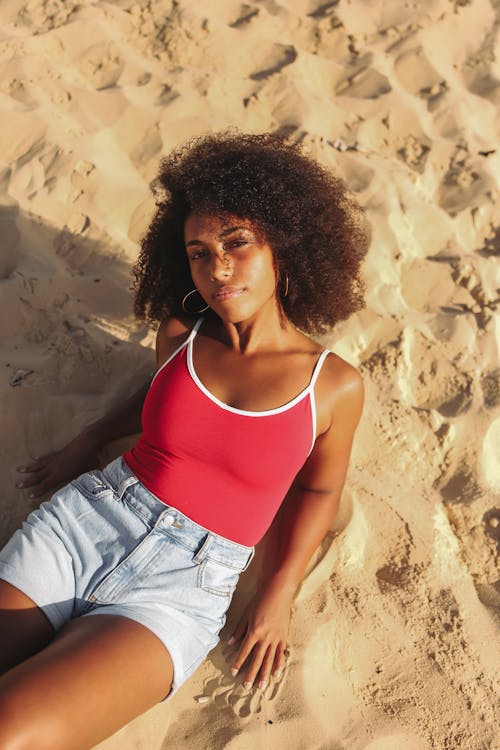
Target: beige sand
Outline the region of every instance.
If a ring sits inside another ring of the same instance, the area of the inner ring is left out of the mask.
[[[498,332],[498,178],[500,162],[497,127],[500,71],[494,53],[499,29],[493,0],[424,0],[414,3],[362,0],[254,0],[199,3],[187,0],[78,2],[58,0],[3,0],[1,9],[0,80],[2,186],[0,276],[1,407],[3,435],[1,465],[1,532],[4,541],[31,508],[27,493],[16,490],[14,468],[30,454],[57,448],[108,407],[138,387],[152,363],[153,333],[132,320],[129,269],[154,204],[149,190],[160,156],[189,136],[233,125],[253,132],[280,129],[303,141],[310,153],[344,177],[367,211],[374,235],[364,268],[369,290],[366,309],[338,327],[323,342],[362,370],[366,386],[366,403],[340,511],[332,533],[312,563],[296,600],[290,632],[290,659],[281,685],[247,694],[228,672],[228,645],[221,644],[169,704],[157,707],[100,746],[102,750],[216,749],[359,750],[485,750],[499,746],[494,714],[497,619],[500,589],[495,547],[499,537],[500,434]],[[251,591],[259,557],[235,597],[224,633],[228,636]],[[114,456],[125,446],[114,444],[108,454]]]

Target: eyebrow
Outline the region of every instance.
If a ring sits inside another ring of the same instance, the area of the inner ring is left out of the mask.
[[[235,226],[227,229],[222,232],[219,236],[221,238],[226,236],[238,230],[252,231],[248,227],[242,226]],[[186,243],[186,248],[192,245],[202,244],[201,240],[193,239]]]

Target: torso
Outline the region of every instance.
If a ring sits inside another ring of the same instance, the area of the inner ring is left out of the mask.
[[[289,402],[306,387],[322,349],[317,343],[295,329],[283,340],[284,347],[277,351],[246,355],[231,350],[218,338],[216,325],[208,318],[201,327],[193,344],[193,364],[199,379],[208,391],[219,400],[231,407],[251,411],[263,411],[279,407]],[[317,381],[314,392],[317,417],[316,437],[326,431],[331,423],[336,389],[346,371],[352,367],[336,354],[330,353],[326,359]],[[178,319],[179,335],[163,334],[160,328],[157,343],[157,369],[161,366],[188,335],[194,324],[193,318]]]

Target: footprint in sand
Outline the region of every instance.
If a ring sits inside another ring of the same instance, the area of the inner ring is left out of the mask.
[[[74,62],[74,66],[94,89],[99,90],[105,89],[114,86],[119,80],[125,64],[118,49],[114,44],[108,42],[104,42],[93,45],[82,53],[78,59]]]
[[[477,157],[471,155],[466,145],[459,144],[450,160],[447,171],[438,189],[436,198],[438,205],[446,211],[453,217],[459,212],[466,209],[470,209],[482,204],[487,198],[488,190],[493,188],[490,177],[482,171],[482,166]]]
[[[388,78],[370,66],[371,60],[371,54],[360,59],[355,71],[338,82],[335,88],[335,94],[338,96],[345,96],[363,99],[375,99],[391,91],[391,86]]]
[[[402,594],[405,589],[407,592],[414,591],[415,584],[425,566],[422,562],[417,562],[415,558],[416,546],[409,525],[399,514],[395,514],[390,523],[393,527],[391,531],[392,542],[385,557],[385,562],[376,571],[375,575],[378,587],[382,594],[389,594],[399,590]],[[395,525],[400,527],[395,534]]]
[[[235,21],[232,22],[228,25],[232,28],[240,28],[247,25],[251,20],[258,16],[260,9],[247,4],[243,4],[240,9],[239,14]]]
[[[378,350],[367,360],[362,363],[368,370],[372,379],[382,384],[384,377],[399,377],[404,386],[401,396],[401,401],[414,408],[427,409],[435,409],[444,417],[456,416],[468,410],[472,402],[472,387],[473,379],[470,374],[459,369],[453,361],[443,355],[441,344],[415,329],[407,328],[400,341],[392,342]],[[419,363],[418,367],[413,366],[415,362]]]
[[[18,167],[13,170],[9,183],[9,193],[18,200],[29,199],[42,189],[46,183],[46,179],[44,167],[39,158],[34,158]]]
[[[366,165],[358,156],[345,153],[347,149],[341,150],[332,144],[334,148],[342,152],[336,156],[336,161],[338,165],[339,176],[349,185],[350,190],[356,193],[362,192],[369,187],[375,175],[375,171]],[[354,151],[358,149],[350,149]]]
[[[473,315],[478,329],[487,329],[496,311],[499,299],[496,292],[487,291],[481,282],[476,263],[463,262],[458,258],[450,258],[449,261],[452,279],[455,289],[455,293],[452,299],[447,300],[450,304],[440,306],[440,310],[446,313]],[[442,260],[441,256],[429,257],[429,259]]]
[[[472,470],[468,467],[464,467],[455,473],[444,486],[440,487],[439,491],[445,503],[465,503],[469,504],[483,495],[483,490]]]
[[[86,233],[91,223],[88,216],[79,212],[73,212],[60,232],[55,236],[53,243],[56,253],[60,258],[64,258],[67,264],[67,270],[73,275],[82,275],[86,273],[94,274],[99,273],[103,261],[98,252],[97,245],[87,239]]]
[[[29,108],[36,108],[38,103],[35,95],[32,89],[26,81],[19,78],[15,75],[11,77],[7,75],[0,83],[0,91]],[[4,64],[4,75],[8,73],[8,66]]]
[[[81,4],[78,0],[33,0],[23,4],[17,18],[18,23],[28,26],[33,35],[42,34],[65,25],[75,15]]]
[[[314,10],[310,11],[307,15],[315,19],[321,19],[334,16],[335,12],[334,10],[338,4],[338,0],[331,0],[327,2],[319,2]]]
[[[448,88],[446,81],[442,78],[432,65],[421,46],[406,51],[396,58],[394,65],[396,75],[403,87],[411,94],[427,101],[428,109],[433,111]]]
[[[480,47],[471,55],[466,59],[462,67],[462,75],[466,86],[471,92],[488,100],[495,104],[500,104],[500,82],[492,70],[496,60],[497,33],[495,26],[485,36]]]
[[[500,405],[500,368],[496,368],[490,372],[485,373],[481,378],[480,383],[483,396],[483,400],[484,406],[488,409],[492,409],[499,405]]]
[[[410,134],[405,138],[402,146],[397,151],[398,157],[410,167],[419,173],[423,173],[427,159],[431,146],[431,142],[429,139],[417,138]]]
[[[249,76],[251,80],[258,81],[265,80],[280,72],[286,67],[292,64],[297,59],[297,50],[291,45],[275,44],[272,51],[268,57],[264,59],[257,70]]]

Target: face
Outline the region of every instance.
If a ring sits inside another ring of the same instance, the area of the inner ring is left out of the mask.
[[[249,221],[234,216],[214,217],[192,213],[186,219],[184,231],[185,246],[193,282],[207,304],[223,319],[234,323],[249,319],[265,306],[276,306],[276,275],[273,254],[270,246],[259,234]]]

